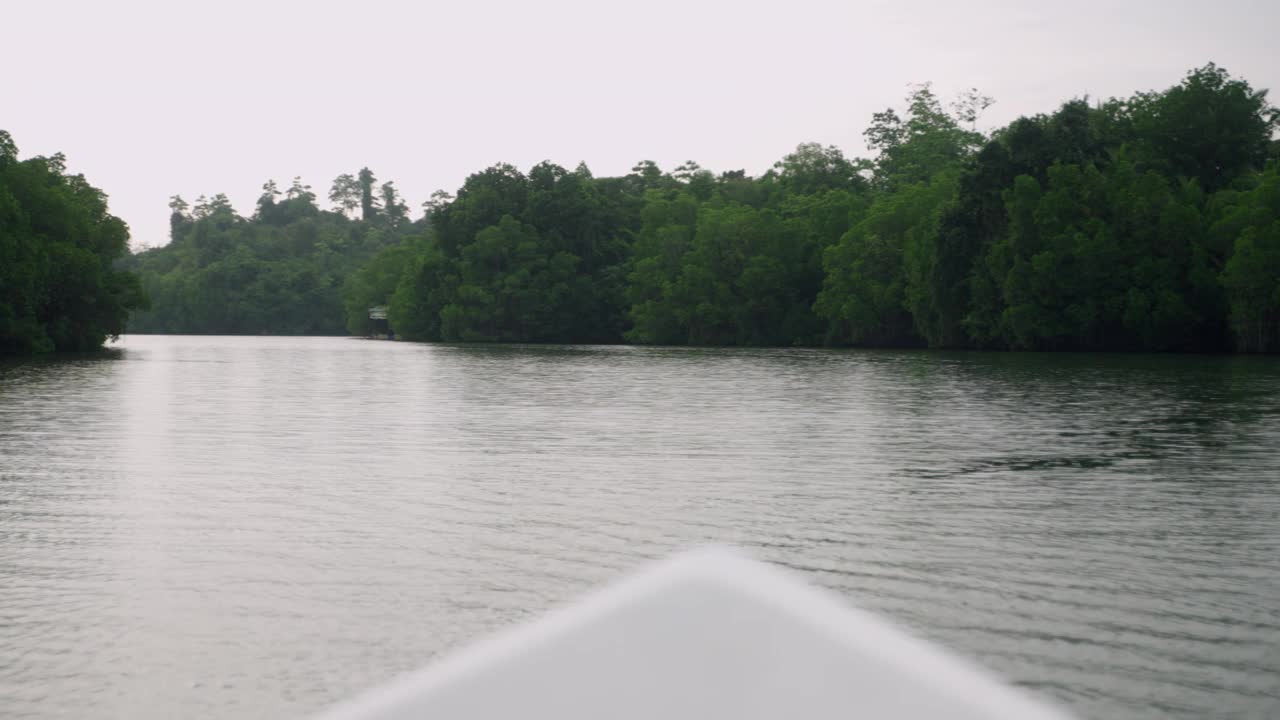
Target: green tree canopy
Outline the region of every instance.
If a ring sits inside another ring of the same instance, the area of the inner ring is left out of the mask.
[[[1262,92],[1210,63],[1166,90],[1098,101],[1082,97],[984,133],[979,120],[994,100],[971,88],[947,103],[927,84],[913,86],[901,107],[874,114],[864,135],[874,158],[851,158],[830,144],[802,143],[758,177],[739,169],[716,173],[689,159],[668,172],[646,159],[620,177],[597,177],[583,164],[494,165],[468,177],[454,193],[434,192],[415,222],[393,182],[378,184],[369,169],[335,178],[328,195],[334,211],[319,210],[310,189],[297,178],[285,192],[268,182],[251,217],[240,217],[223,195],[171,203],[172,244],[133,258],[157,304],[134,322],[140,330],[224,332],[368,332],[367,307],[389,303],[391,325],[405,338],[436,341],[612,342],[757,345],[832,344],[1055,350],[1277,351],[1276,218],[1277,111]]]
[[[125,223],[108,213],[107,196],[80,175],[68,174],[62,155],[19,160],[16,144],[8,133],[0,129],[0,353],[20,353],[91,350],[101,347],[106,339],[122,333],[130,311],[146,304],[137,276],[115,268],[116,261],[127,253],[129,235]]]

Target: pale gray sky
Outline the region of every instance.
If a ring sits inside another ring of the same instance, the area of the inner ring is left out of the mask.
[[[981,124],[990,127],[1029,113],[1048,111],[1072,96],[1106,97],[1173,85],[1191,68],[1212,60],[1259,87],[1280,88],[1280,4],[1271,0],[1078,0],[1071,2],[720,0],[449,2],[220,0],[216,2],[18,0],[0,12],[0,127],[12,132],[23,156],[64,151],[71,166],[109,193],[113,212],[131,224],[135,244],[167,243],[167,198],[226,192],[241,212],[249,213],[264,181],[302,175],[324,201],[333,176],[369,165],[381,180],[394,179],[415,209],[435,189],[455,190],[467,175],[501,160],[525,169],[546,158],[571,168],[582,159],[599,175],[625,174],[638,159],[653,159],[667,170],[690,158],[715,171],[742,168],[757,175],[801,141],[817,141],[862,154],[861,133],[872,113],[900,102],[909,83],[931,80],[943,96],[974,86],[998,99]]]

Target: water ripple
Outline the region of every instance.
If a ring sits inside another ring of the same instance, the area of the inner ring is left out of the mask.
[[[304,714],[504,625],[521,621],[650,559],[699,542],[740,544],[1092,718],[1280,718],[1280,366],[1266,358],[864,352],[601,347],[427,346],[332,339],[131,337],[104,356],[0,364],[0,715],[19,718],[271,718]]]

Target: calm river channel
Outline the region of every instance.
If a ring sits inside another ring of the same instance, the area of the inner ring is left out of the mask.
[[[1091,719],[1280,718],[1280,359],[1249,357],[750,350],[560,346],[446,346],[339,339],[127,336],[102,355],[0,363],[0,716],[11,718],[279,718],[305,715],[497,629],[532,617],[655,558],[704,543],[728,543],[780,565]]]

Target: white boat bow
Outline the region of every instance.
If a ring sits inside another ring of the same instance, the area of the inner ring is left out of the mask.
[[[839,598],[777,568],[722,548],[687,553],[660,563],[520,628],[508,631],[330,709],[316,720],[408,720],[412,719],[649,720],[824,718],[995,720],[1064,720],[1069,716],[874,615],[845,605]]]

